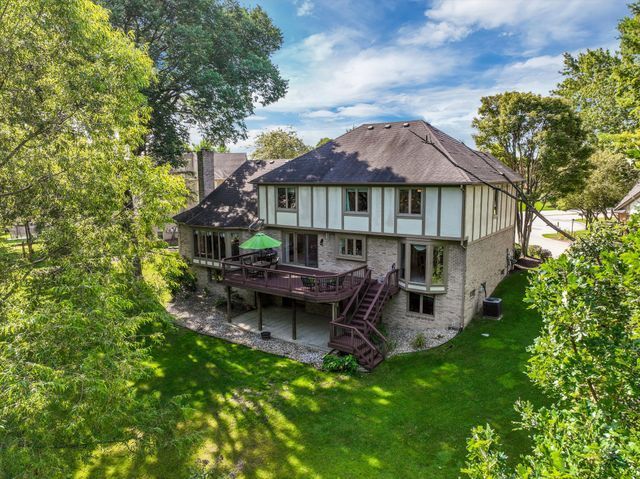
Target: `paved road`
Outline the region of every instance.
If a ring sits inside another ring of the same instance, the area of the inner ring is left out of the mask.
[[[545,238],[542,234],[554,233],[554,230],[545,224],[540,218],[536,218],[533,223],[530,241],[530,245],[539,245],[551,251],[554,257],[557,257],[565,251],[571,244],[569,241],[562,241]],[[577,211],[548,210],[542,212],[547,219],[569,232],[575,231],[584,229],[584,224],[575,220],[582,218]]]

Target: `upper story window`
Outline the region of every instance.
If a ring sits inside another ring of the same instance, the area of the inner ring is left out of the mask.
[[[369,209],[369,192],[368,188],[346,188],[345,201],[345,212],[360,213],[368,213]]]
[[[406,189],[399,189],[398,198],[398,214],[415,215],[422,215],[422,202],[423,190],[420,188],[408,188]]]
[[[428,289],[432,288],[437,291],[442,291],[446,284],[446,278],[447,256],[445,246],[440,244],[407,241],[400,244],[400,278],[408,283],[424,286]]]
[[[193,257],[195,258],[221,260],[227,256],[226,251],[226,243],[225,234],[221,232],[201,230],[193,230]]]
[[[287,210],[296,210],[297,206],[297,193],[295,187],[277,187],[277,199],[278,209]]]
[[[338,236],[338,247],[337,256],[347,259],[364,260],[366,259],[366,245],[364,237],[348,236]]]

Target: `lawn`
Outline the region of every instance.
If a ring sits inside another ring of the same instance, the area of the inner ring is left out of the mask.
[[[546,233],[542,235],[543,237],[556,240],[561,241],[569,242],[570,240],[563,235],[557,232],[552,232],[554,233]],[[589,231],[585,229],[581,230],[577,230],[573,232],[573,235],[576,239],[580,237],[585,236],[589,233]]]
[[[465,457],[465,442],[473,425],[490,423],[500,432],[511,457],[524,451],[528,444],[525,434],[511,429],[516,418],[512,404],[519,398],[527,398],[539,404],[544,400],[523,374],[528,356],[526,349],[540,329],[540,319],[521,303],[527,280],[525,274],[514,274],[504,281],[495,294],[504,298],[505,318],[501,321],[478,320],[451,342],[430,351],[399,356],[386,361],[372,373],[349,377],[322,372],[296,362],[183,330],[169,332],[163,345],[154,350],[156,376],[153,381],[139,386],[141,391],[167,399],[187,393],[190,408],[189,421],[175,428],[200,431],[204,434],[185,452],[164,451],[156,457],[135,461],[121,451],[108,450],[79,471],[76,477],[185,478],[196,457],[209,458],[222,457],[221,466],[230,469],[240,464],[240,478],[457,478]]]

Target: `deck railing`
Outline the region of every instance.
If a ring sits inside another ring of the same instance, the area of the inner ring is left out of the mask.
[[[232,285],[283,293],[294,296],[299,295],[308,299],[336,300],[345,298],[364,283],[368,269],[366,265],[341,273],[333,273],[311,270],[306,270],[286,267],[282,268],[275,264],[267,264],[269,260],[259,253],[247,253],[241,255],[225,258],[222,262],[222,271],[223,281]]]
[[[357,328],[349,323],[350,317],[359,310],[363,299],[370,286],[369,282],[361,286],[348,303],[336,320],[331,322],[331,338],[346,338],[349,350],[353,351],[364,366],[368,367],[373,364],[378,355],[386,358],[387,350],[387,338],[377,329],[376,325],[380,317],[382,309],[391,295],[395,294],[399,288],[399,280],[398,271],[394,264],[391,269],[386,275],[382,284],[376,293],[364,316],[361,320],[364,327]]]

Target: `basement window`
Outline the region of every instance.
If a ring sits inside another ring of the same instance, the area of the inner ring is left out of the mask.
[[[435,297],[431,295],[423,295],[416,293],[409,292],[408,297],[408,308],[410,312],[422,314],[430,316],[434,316],[435,304]]]

